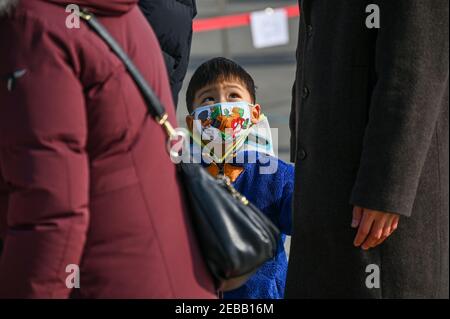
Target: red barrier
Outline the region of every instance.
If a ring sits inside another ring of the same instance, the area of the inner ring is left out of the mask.
[[[231,15],[208,18],[199,19],[195,19],[193,25],[193,32],[202,32],[240,27],[246,26],[250,24],[250,13],[244,13],[242,14]],[[288,18],[294,18],[299,16],[300,12],[298,5],[292,5],[281,8],[287,11]]]

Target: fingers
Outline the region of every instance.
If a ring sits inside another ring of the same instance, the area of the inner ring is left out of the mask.
[[[394,215],[393,222],[392,220],[391,233],[389,234],[392,234],[398,227],[399,222],[400,218],[400,216],[398,215]]]
[[[395,216],[396,215],[389,214],[389,215],[385,224],[381,238],[372,246],[372,248],[377,246],[384,242],[389,236],[393,233],[392,226]]]
[[[357,234],[354,241],[354,245],[357,247],[361,246],[361,244],[365,241],[367,237],[370,233],[374,219],[374,215],[369,213],[368,211],[363,211],[362,213],[362,217],[358,230]]]
[[[385,241],[398,227],[400,215],[371,210],[355,206],[353,209],[353,214],[351,227],[355,228],[359,227],[354,242],[354,246],[360,247],[365,250],[376,247]]]
[[[362,244],[362,248],[366,250],[377,246],[383,243],[398,227],[400,216],[396,214],[382,213],[377,213],[374,220],[370,233],[367,237],[366,241]]]
[[[357,228],[360,224],[362,216],[363,209],[361,207],[355,206],[354,206],[353,210],[353,214],[351,226],[353,228]]]
[[[362,249],[367,250],[370,248],[375,247],[377,242],[380,241],[383,235],[385,229],[384,229],[387,219],[388,216],[382,216],[375,219],[374,220],[370,233],[365,241],[362,245]]]

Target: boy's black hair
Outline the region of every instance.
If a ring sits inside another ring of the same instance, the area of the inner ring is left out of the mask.
[[[251,104],[256,102],[256,89],[253,78],[240,65],[233,61],[222,57],[217,57],[205,62],[196,70],[189,83],[186,95],[186,103],[189,113],[193,113],[193,103],[195,98],[195,94],[201,89],[206,86],[217,82],[218,81],[231,79],[234,80],[239,80],[246,87],[252,98]]]

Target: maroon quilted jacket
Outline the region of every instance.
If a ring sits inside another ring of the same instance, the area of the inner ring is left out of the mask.
[[[90,8],[129,54],[167,108],[171,119],[175,123],[174,106],[160,48],[153,32],[136,5],[137,0],[76,0],[64,1],[25,0],[20,2],[10,15],[0,17],[0,225],[4,247],[0,262],[0,297],[45,298],[214,298],[214,288],[195,241],[183,204],[175,170],[165,149],[165,137],[162,129],[147,115],[144,101],[122,64],[95,33],[82,23],[79,29],[66,28],[65,3],[73,3]],[[68,288],[66,280],[71,273],[66,267],[73,264],[80,266],[80,288]]]

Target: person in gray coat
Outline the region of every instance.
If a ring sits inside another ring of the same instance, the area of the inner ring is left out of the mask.
[[[294,226],[285,298],[449,298],[448,256],[449,252],[448,142],[449,34],[449,0],[426,1],[422,0],[341,0],[302,0],[301,5],[300,29],[297,56],[298,63],[290,123],[292,138],[292,159],[296,164],[296,180],[294,200]]]

